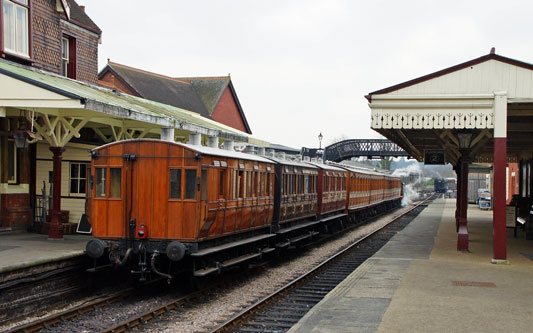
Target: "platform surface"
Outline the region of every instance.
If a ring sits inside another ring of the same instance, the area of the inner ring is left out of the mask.
[[[64,238],[60,240],[49,240],[47,235],[22,232],[0,233],[0,273],[16,269],[24,268],[49,262],[79,256],[84,254],[87,241],[93,237],[85,235],[64,235]]]
[[[289,332],[519,332],[532,332],[533,322],[533,241],[526,241],[523,232],[519,232],[517,239],[513,238],[512,228],[507,231],[509,265],[492,264],[492,211],[482,211],[472,204],[468,211],[468,219],[470,243],[469,253],[456,251],[457,235],[455,228],[455,199],[437,199],[419,214],[404,230],[396,235],[379,251],[358,268],[309,312]]]

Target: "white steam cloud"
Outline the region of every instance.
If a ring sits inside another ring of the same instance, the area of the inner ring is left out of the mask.
[[[402,181],[404,182],[404,191],[402,201],[402,206],[410,205],[413,201],[418,199],[419,195],[415,188],[420,186],[422,179],[422,169],[418,163],[414,163],[407,166],[407,167],[394,170],[392,175],[395,176],[402,177]]]

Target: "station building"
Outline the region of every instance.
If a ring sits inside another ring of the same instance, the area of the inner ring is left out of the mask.
[[[510,182],[512,192],[518,179],[518,195],[517,202],[519,215],[527,215],[532,202],[532,191],[531,166],[533,155],[533,64],[495,54],[494,47],[489,54],[409,81],[373,92],[366,96],[371,110],[371,128],[396,143],[419,161],[426,161],[434,153],[443,154],[444,162],[451,163],[458,177],[456,214],[457,236],[457,250],[469,250],[469,237],[467,211],[469,166],[475,162],[492,164],[493,232],[493,262],[507,262],[506,217],[506,197],[510,190],[505,183]],[[533,226],[526,226],[526,238],[533,239]],[[517,169],[512,163],[519,163]],[[511,170],[511,178],[506,170]]]
[[[102,32],[74,0],[1,0],[0,5],[0,56],[0,208],[0,228],[4,230],[25,229],[36,227],[53,238],[61,238],[63,231],[73,231],[85,208],[85,192],[90,180],[86,167],[90,160],[90,149],[112,141],[139,138],[160,138],[162,132],[172,135],[176,141],[187,141],[190,133],[201,133],[204,140],[211,136],[265,146],[266,142],[253,138],[241,108],[229,103],[218,103],[213,106],[214,113],[241,112],[245,131],[216,121],[209,113],[203,114],[178,106],[120,92],[116,87],[107,88],[98,85],[97,55]],[[226,79],[225,88],[216,101],[227,101],[224,97],[227,90],[238,102],[232,83]],[[41,200],[51,196],[52,200]]]

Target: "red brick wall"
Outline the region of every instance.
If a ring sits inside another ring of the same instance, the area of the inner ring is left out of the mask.
[[[240,114],[232,94],[229,87],[229,85],[224,92],[215,109],[211,116],[216,121],[242,131],[246,133],[246,128]]]
[[[0,200],[1,202],[1,210],[2,218],[0,223],[2,227],[10,227],[13,229],[25,229],[31,224],[32,218],[32,210],[30,206],[30,198],[29,194],[1,194]]]
[[[136,94],[132,91],[109,71],[107,71],[98,82],[99,85],[109,88],[115,89],[121,92],[132,95],[137,96],[137,94]]]
[[[61,73],[61,44],[63,34],[67,35],[76,39],[76,59],[77,67],[75,79],[92,83],[97,83],[97,75],[98,37],[94,34],[87,31],[82,28],[74,27],[70,24],[66,24],[60,21],[62,14],[56,11],[56,0],[32,0],[32,49],[34,61],[33,66],[48,71],[59,74]]]

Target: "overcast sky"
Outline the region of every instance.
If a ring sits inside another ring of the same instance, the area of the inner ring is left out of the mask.
[[[370,110],[363,96],[370,92],[412,79],[489,53],[491,47],[496,47],[497,54],[533,63],[533,28],[530,23],[533,10],[533,1],[450,1],[374,1],[339,0],[311,1],[195,0],[191,1],[77,0],[80,5],[85,5],[87,13],[103,31],[103,42],[99,49],[99,69],[104,68],[108,58],[115,62],[170,76],[220,76],[230,74],[254,137],[298,148],[318,146],[318,133],[323,132],[323,146],[338,137],[357,138],[378,138],[378,134],[370,130]]]

